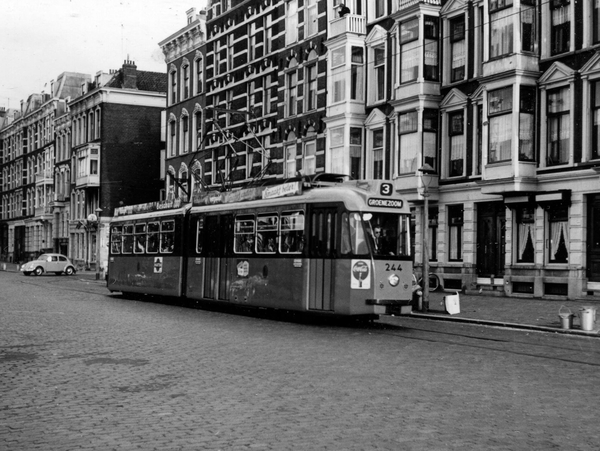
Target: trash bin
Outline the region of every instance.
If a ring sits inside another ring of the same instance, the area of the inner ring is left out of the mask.
[[[561,328],[564,329],[572,329],[573,325],[573,317],[575,316],[571,311],[571,310],[564,306],[560,306],[562,307],[559,310],[559,316],[561,320]]]
[[[460,303],[459,294],[457,291],[456,294],[452,295],[445,296],[444,299],[444,303],[446,312],[451,315],[460,313]]]
[[[594,324],[596,320],[596,307],[589,306],[585,306],[580,309],[581,329],[585,331],[590,331],[594,330]]]

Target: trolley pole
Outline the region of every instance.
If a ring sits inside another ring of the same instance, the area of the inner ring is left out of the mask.
[[[428,312],[429,306],[429,261],[428,240],[429,226],[428,228],[429,218],[429,186],[435,173],[434,169],[429,164],[425,164],[418,170],[421,172],[422,190],[422,195],[424,199],[423,213],[422,240],[422,263],[423,273],[422,277],[423,285],[422,289],[423,293],[422,298],[422,312]]]

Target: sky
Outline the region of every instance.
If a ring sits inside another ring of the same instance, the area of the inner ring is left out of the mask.
[[[159,43],[187,25],[186,11],[194,7],[199,10],[205,6],[207,0],[0,0],[0,107],[19,108],[21,100],[26,100],[31,93],[50,92],[50,81],[55,80],[62,72],[75,72],[89,74],[93,77],[99,71],[107,72],[111,69],[120,69],[125,60],[133,60],[139,70],[165,72],[167,68]]]

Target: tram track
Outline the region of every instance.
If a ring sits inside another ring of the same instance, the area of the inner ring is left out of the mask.
[[[459,333],[454,331],[436,330],[440,323],[435,323],[434,328],[418,327],[385,323],[376,323],[384,327],[371,327],[369,330],[379,334],[405,339],[410,339],[428,342],[468,347],[472,349],[490,350],[528,357],[534,357],[569,363],[577,363],[600,368],[600,354],[594,340],[584,337],[568,337],[566,341],[563,335],[559,337],[551,336],[544,337],[542,332],[534,336],[531,331],[522,331],[514,329],[500,329],[496,327],[477,324],[461,324],[462,327],[476,327],[481,330],[481,334],[471,333]],[[433,336],[417,336],[408,332],[404,333],[399,329],[405,329]],[[536,340],[526,340],[518,339],[516,334],[525,334]],[[534,352],[521,349],[513,349],[517,347],[537,348],[540,352]],[[497,337],[496,333],[510,334],[511,338]],[[540,338],[549,341],[549,343],[539,343]],[[573,355],[579,355],[581,358],[573,358]],[[564,343],[568,343],[573,346],[565,346]],[[495,334],[487,336],[483,334]]]

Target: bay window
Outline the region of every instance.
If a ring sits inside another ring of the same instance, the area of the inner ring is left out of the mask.
[[[535,161],[534,152],[535,120],[536,102],[536,88],[528,86],[520,86],[520,103],[519,126],[519,161]]]
[[[511,54],[513,51],[513,26],[514,14],[511,8],[506,8],[494,11],[491,6],[496,2],[492,2],[490,9],[491,12],[490,17],[490,58],[495,58]],[[495,3],[501,3],[499,1]]]
[[[434,170],[437,166],[437,143],[438,121],[438,110],[426,109],[423,112],[423,157],[424,155],[423,163],[429,164]]]
[[[488,162],[493,163],[503,161],[507,161],[511,159],[512,134],[512,124],[513,92],[512,87],[506,87],[489,92],[488,97],[488,111],[490,132],[489,141],[489,155]]]
[[[419,19],[416,18],[411,20],[401,23],[400,28],[400,38],[401,68],[400,83],[404,83],[416,80],[418,76],[418,72],[421,47],[419,40]]]
[[[438,70],[439,64],[438,43],[439,35],[439,23],[438,18],[430,16],[424,16],[424,35],[425,39],[424,46],[424,76],[425,80],[436,81],[439,79],[439,74]]]
[[[399,165],[398,170],[399,174],[406,174],[415,173],[418,168],[418,158],[420,151],[418,129],[418,112],[415,111],[399,114],[398,118],[399,142]]]
[[[345,68],[345,63],[346,59],[345,52],[345,48],[341,47],[333,50],[331,55],[332,67],[332,76],[333,96],[332,101],[333,103],[345,101],[345,81],[346,77]]]
[[[570,153],[570,88],[566,87],[553,90],[547,92],[547,116],[548,132],[547,165],[549,166],[566,164],[569,163]]]
[[[351,82],[350,91],[350,98],[353,100],[357,100],[361,101],[364,100],[364,55],[363,57],[364,52],[363,48],[353,46],[351,49],[351,65],[350,84]]]
[[[530,0],[532,4],[527,6],[526,1],[522,1],[521,12],[520,10],[521,20],[521,34],[522,52],[535,52],[537,47],[536,36],[536,9],[534,0]]]

